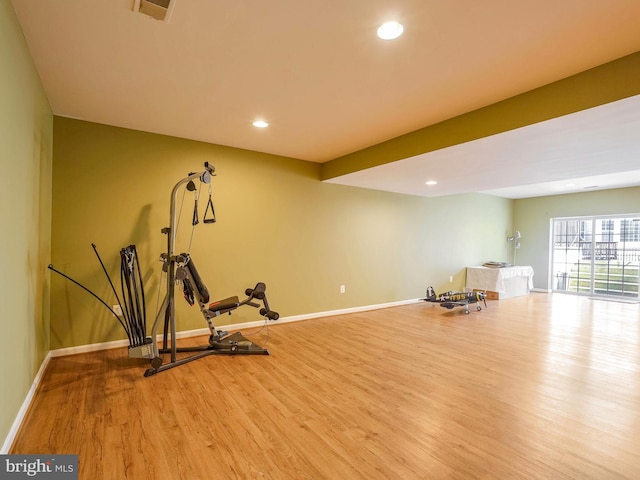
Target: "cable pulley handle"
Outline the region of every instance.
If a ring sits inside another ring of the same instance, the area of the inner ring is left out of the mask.
[[[194,208],[192,220],[192,225],[194,226],[198,224],[199,223],[198,214],[198,200],[196,199],[194,204]]]
[[[216,222],[216,218],[215,214],[214,205],[213,205],[211,193],[209,193],[209,197],[208,202],[203,218],[203,222],[207,224],[215,223]],[[207,215],[209,211],[210,208],[211,212],[211,218],[207,218]]]
[[[192,226],[196,226],[199,222],[198,215],[198,207],[199,191],[196,186],[194,182],[192,180],[188,182],[187,187],[186,187],[188,191],[192,191],[195,192],[194,199],[195,197],[194,204],[194,208],[192,220]]]

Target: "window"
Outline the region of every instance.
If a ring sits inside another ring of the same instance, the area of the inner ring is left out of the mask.
[[[553,239],[551,256],[552,260],[553,290],[589,295],[604,296],[618,296],[639,298],[640,268],[640,219],[628,216],[618,217],[585,217],[569,219],[552,219]]]
[[[622,233],[623,241],[628,242],[640,242],[640,218],[635,219],[622,219]]]

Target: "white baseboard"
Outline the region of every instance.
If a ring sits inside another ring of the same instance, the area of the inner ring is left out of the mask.
[[[406,300],[381,304],[371,305],[328,311],[285,317],[280,318],[272,324],[286,323],[330,316],[340,315],[386,308],[414,303],[421,299]],[[120,340],[56,349],[49,352],[51,357],[58,357],[78,354],[128,346],[128,339]],[[264,325],[264,320],[225,325],[216,328],[224,330],[237,330],[245,328],[252,328]],[[175,335],[177,339],[208,335],[210,330],[206,328],[197,329],[179,332]],[[163,338],[159,334],[158,339]]]
[[[22,423],[34,397],[50,359],[52,356],[50,351],[45,357],[37,373],[18,413],[8,433],[0,450],[0,454],[8,454],[11,448]]]
[[[118,340],[114,341],[83,345],[74,347],[69,347],[52,350],[50,352],[52,358],[79,354],[110,349],[128,346],[129,344],[128,340],[124,339],[125,340]]]
[[[415,303],[421,301],[419,298],[380,304],[363,306],[322,312],[286,317],[278,320],[277,323],[285,323],[310,319],[354,313],[387,308]]]

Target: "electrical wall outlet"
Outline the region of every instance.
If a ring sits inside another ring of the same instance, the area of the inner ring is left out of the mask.
[[[453,281],[453,276],[450,276],[449,278],[449,282],[452,283]]]
[[[343,294],[345,293],[346,289],[345,285],[340,285],[340,293]]]
[[[113,310],[116,314],[118,316],[122,316],[123,314],[122,310],[120,306],[121,305],[113,305]]]

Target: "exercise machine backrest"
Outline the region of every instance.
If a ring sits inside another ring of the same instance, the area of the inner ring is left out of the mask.
[[[193,287],[193,291],[198,294],[197,300],[202,304],[206,304],[210,299],[210,295],[208,290],[198,272],[194,262],[188,253],[182,253],[181,255],[186,263],[186,264],[183,268],[187,269],[188,274],[184,280],[180,278],[179,273],[176,277],[184,282],[189,282],[190,287]]]

